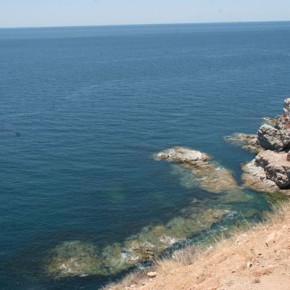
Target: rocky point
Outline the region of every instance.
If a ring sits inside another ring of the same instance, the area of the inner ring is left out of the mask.
[[[263,118],[267,123],[262,125],[259,129],[256,135],[250,135],[239,133],[227,137],[227,140],[234,143],[239,143],[243,148],[253,152],[258,153],[252,161],[242,166],[243,172],[242,178],[245,186],[254,190],[270,193],[280,192],[286,195],[290,195],[290,123],[290,97],[284,101],[284,113],[274,118]]]
[[[195,150],[183,147],[175,147],[160,152],[155,155],[155,159],[160,160],[166,160],[170,162],[173,162],[192,171],[192,175],[195,179],[197,186],[209,192],[214,193],[220,193],[238,189],[238,185],[231,171],[225,168],[212,160],[212,159],[208,154]]]

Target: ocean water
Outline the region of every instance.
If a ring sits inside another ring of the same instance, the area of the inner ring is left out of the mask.
[[[237,214],[236,222],[250,211],[249,219],[259,219],[264,212],[270,209],[270,199],[264,194],[246,191],[247,200],[228,200],[222,195],[211,194],[185,182],[187,176],[168,163],[154,160],[152,154],[179,144],[201,150],[214,156],[216,161],[232,171],[240,183],[240,163],[250,160],[253,155],[225,142],[224,137],[234,132],[255,133],[262,122],[260,117],[280,115],[284,98],[290,97],[290,22],[269,23],[177,25],[24,29],[0,29],[0,214],[0,289],[96,289],[116,276],[92,276],[54,279],[45,272],[45,266],[50,260],[50,252],[63,242],[78,241],[94,244],[101,252],[105,246],[122,242],[149,225],[165,224],[179,216],[193,199],[202,207],[225,207]],[[223,228],[217,224],[212,229],[218,230]],[[209,229],[201,235],[211,235]],[[193,236],[198,241],[199,234]]]

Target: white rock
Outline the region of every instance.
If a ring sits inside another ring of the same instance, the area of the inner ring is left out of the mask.
[[[149,278],[155,278],[157,276],[157,272],[148,272],[147,275]]]

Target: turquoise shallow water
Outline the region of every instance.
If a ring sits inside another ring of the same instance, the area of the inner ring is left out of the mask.
[[[179,175],[169,163],[156,162],[151,154],[176,145],[184,145],[210,153],[217,161],[233,171],[239,181],[240,163],[251,159],[252,155],[226,143],[223,137],[234,132],[254,133],[261,123],[260,117],[278,115],[282,110],[282,102],[290,93],[289,75],[290,71],[290,23],[221,24],[66,28],[42,29],[14,29],[0,30],[0,166],[1,170],[0,195],[0,223],[1,227],[0,246],[0,289],[95,289],[108,279],[94,276],[53,280],[45,274],[43,269],[51,250],[62,242],[79,240],[92,243],[101,249],[110,244],[123,241],[148,225],[164,224],[180,214],[193,198],[206,207],[228,205],[233,212],[244,212],[248,209],[257,209],[254,219],[259,219],[259,213],[270,208],[265,195],[248,192],[249,201],[231,202],[194,187],[184,187],[182,181],[187,178]]]

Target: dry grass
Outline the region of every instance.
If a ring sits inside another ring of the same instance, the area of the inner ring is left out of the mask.
[[[109,285],[102,290],[145,289],[150,289],[154,290],[163,289],[201,289],[262,289],[269,285],[278,289],[285,289],[289,290],[290,288],[283,288],[282,284],[277,288],[274,283],[282,283],[284,278],[281,274],[288,276],[282,266],[285,268],[289,267],[290,253],[290,203],[281,203],[275,206],[274,212],[269,214],[264,223],[255,224],[248,224],[248,229],[238,230],[229,238],[220,237],[212,242],[210,246],[191,246],[179,251],[175,252],[171,258],[157,261],[155,268],[149,271],[157,271],[157,277],[153,279],[148,279],[146,271],[131,273],[118,283]],[[274,234],[278,237],[272,245],[267,245],[267,239],[271,239]],[[266,282],[265,277],[270,275],[277,275],[272,277],[270,281]],[[277,260],[276,253],[280,253],[281,261]],[[269,264],[271,267],[276,264],[275,271],[267,266]],[[289,278],[285,283],[290,283],[290,273]],[[223,283],[224,288],[218,288]]]

